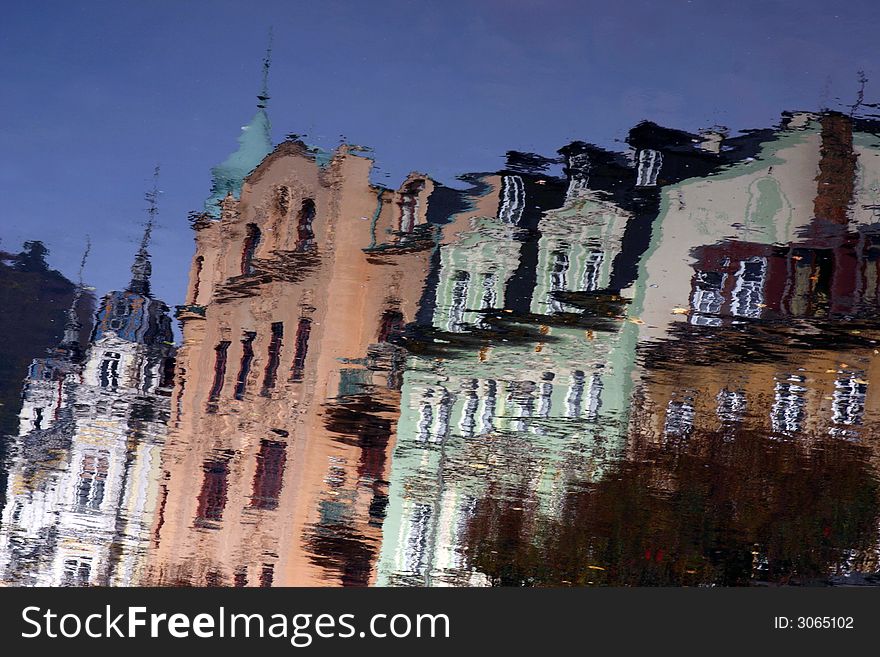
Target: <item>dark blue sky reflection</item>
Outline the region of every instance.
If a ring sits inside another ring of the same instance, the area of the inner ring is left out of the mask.
[[[460,172],[498,169],[510,148],[550,154],[573,138],[611,146],[642,118],[690,131],[720,123],[734,130],[775,124],[782,109],[835,108],[855,102],[858,69],[868,76],[866,100],[876,99],[878,10],[874,1],[640,1],[506,0],[418,2],[203,1],[156,0],[136,3],[59,1],[11,4],[4,9],[0,61],[4,90],[0,103],[0,188],[4,202],[0,249],[17,251],[24,239],[41,239],[52,249],[50,262],[73,279],[87,232],[95,245],[85,276],[100,292],[124,284],[145,216],[143,198],[156,162],[162,166],[159,226],[154,233],[154,289],[171,304],[181,302],[192,245],[185,215],[203,204],[210,186],[210,168],[235,148],[239,129],[253,115],[268,27],[275,33],[269,109],[276,141],[293,132],[307,135],[309,143],[332,148],[342,139],[375,148],[377,182],[397,185],[409,170],[421,170],[447,182]]]

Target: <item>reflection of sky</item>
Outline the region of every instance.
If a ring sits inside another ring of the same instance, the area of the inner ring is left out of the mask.
[[[121,3],[111,0],[76,3],[59,0],[35,4],[15,3],[5,7],[0,48],[0,117],[0,194],[4,200],[0,249],[16,251],[24,239],[43,239],[52,250],[50,263],[74,278],[86,232],[94,243],[86,278],[100,291],[126,283],[144,215],[144,197],[155,163],[162,164],[160,225],[153,235],[155,292],[170,303],[181,303],[192,246],[185,214],[201,207],[210,187],[209,170],[235,148],[238,129],[252,117],[268,27],[275,31],[270,110],[276,141],[289,132],[306,133],[309,142],[330,148],[343,139],[374,147],[378,164],[377,181],[397,185],[408,171],[418,168],[446,181],[460,171],[496,169],[508,148],[548,153],[574,138],[611,146],[644,117],[684,130],[723,124],[735,129],[773,125],[782,109],[809,109],[854,101],[859,68],[868,74],[867,101],[876,100],[878,11],[870,0],[843,2],[741,0],[737,2],[707,1],[449,0],[441,2],[231,1]]]

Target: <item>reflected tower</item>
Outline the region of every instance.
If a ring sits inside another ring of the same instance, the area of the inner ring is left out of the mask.
[[[160,503],[153,531],[148,584],[264,586],[281,585],[365,585],[374,581],[380,529],[387,502],[388,457],[399,412],[403,352],[394,343],[404,324],[413,321],[427,271],[433,238],[425,213],[433,184],[427,177],[413,173],[397,191],[376,187],[368,181],[372,162],[347,145],[327,154],[295,140],[280,144],[242,180],[239,196],[231,189],[222,199],[218,218],[207,212],[194,221],[196,249],[191,268],[187,304],[177,310],[183,332],[168,444],[163,456]],[[265,90],[257,113],[265,111]]]
[[[125,289],[108,293],[100,300],[90,341],[83,346],[77,337],[80,329],[74,306],[69,314],[64,339],[50,357],[34,360],[25,383],[19,433],[9,479],[10,504],[5,508],[0,543],[4,579],[23,585],[130,585],[135,582],[155,509],[159,459],[167,418],[174,350],[167,305],[150,295],[150,259],[148,248],[155,210],[155,190],[151,194],[151,214],[133,264],[131,281]]]

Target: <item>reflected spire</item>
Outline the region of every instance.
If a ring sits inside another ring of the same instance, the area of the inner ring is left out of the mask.
[[[67,313],[67,317],[61,348],[71,350],[76,350],[79,346],[80,331],[82,330],[82,324],[79,320],[77,310],[84,290],[83,273],[91,248],[91,243],[90,238],[87,234],[85,248],[81,260],[78,276],[78,280],[73,299]]]
[[[152,232],[158,212],[158,179],[160,169],[158,165],[154,168],[153,187],[145,195],[148,205],[148,217],[138,252],[136,254],[131,268],[132,276],[128,289],[133,292],[148,296],[150,291],[151,266],[148,248]]]
[[[237,150],[228,156],[224,162],[212,168],[212,182],[211,193],[205,204],[205,212],[216,219],[220,217],[220,204],[230,193],[237,199],[240,195],[241,188],[245,177],[272,151],[271,126],[266,110],[270,96],[268,90],[268,79],[270,68],[273,36],[270,28],[266,53],[263,60],[261,89],[258,95],[257,111],[248,125],[242,127],[242,132],[238,138],[239,146]]]
[[[266,54],[263,60],[263,73],[261,90],[257,97],[258,101],[257,108],[265,110],[270,97],[268,93],[268,80],[271,63],[271,57],[273,41],[273,31],[270,26],[268,37],[268,42]]]

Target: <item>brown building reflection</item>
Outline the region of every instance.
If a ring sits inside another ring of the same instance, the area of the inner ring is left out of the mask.
[[[426,275],[433,241],[424,213],[433,182],[413,173],[396,193],[369,183],[371,161],[342,146],[328,158],[292,140],[281,144],[246,179],[237,200],[231,193],[224,199],[219,220],[204,214],[195,220],[196,248],[189,284],[189,304],[179,309],[184,341],[178,357],[178,382],[172,402],[172,422],[163,456],[162,497],[150,553],[150,584],[265,586],[278,585],[367,585],[373,580],[399,403],[402,354],[390,341],[414,316]]]

